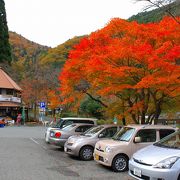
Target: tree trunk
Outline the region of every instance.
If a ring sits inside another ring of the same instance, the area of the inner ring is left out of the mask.
[[[146,124],[145,117],[146,113],[143,111],[141,114],[141,124]]]
[[[36,115],[37,108],[36,101],[34,104],[34,119],[36,122],[37,118],[37,113]]]
[[[156,111],[154,117],[154,124],[157,124],[158,123],[158,119],[161,113],[161,103],[162,105],[161,101],[157,103],[156,106]]]
[[[27,122],[29,119],[29,107],[27,107],[27,111],[26,116]]]

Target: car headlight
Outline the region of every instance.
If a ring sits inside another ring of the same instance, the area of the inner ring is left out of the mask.
[[[161,161],[155,165],[153,166],[156,168],[166,169],[170,169],[173,165],[179,158],[180,157],[173,156],[175,157],[171,157],[166,159],[162,161]]]
[[[105,152],[110,153],[112,150],[112,148],[108,146],[107,147],[106,145]]]

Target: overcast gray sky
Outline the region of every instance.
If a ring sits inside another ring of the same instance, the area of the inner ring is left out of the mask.
[[[103,27],[108,23],[111,18],[117,17],[125,19],[129,18],[132,15],[136,14],[141,11],[145,5],[144,2],[136,4],[134,0],[3,0],[5,1],[7,17],[8,25],[10,31],[14,31],[28,39],[43,45],[54,47],[65,42],[65,41],[74,37],[82,35],[89,34],[94,31]]]

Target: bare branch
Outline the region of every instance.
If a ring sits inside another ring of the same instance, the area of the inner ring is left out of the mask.
[[[179,0],[135,0],[138,2],[143,1],[148,3],[151,5],[148,5],[143,9],[146,10],[150,9],[154,7],[157,8],[162,8],[162,7],[166,10],[163,10],[167,13],[180,25],[180,22],[176,17],[171,11],[171,7],[170,4],[174,2],[179,3]]]

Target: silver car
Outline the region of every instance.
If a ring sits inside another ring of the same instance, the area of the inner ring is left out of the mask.
[[[91,124],[80,123],[78,124],[72,124],[65,127],[61,129],[54,129],[50,130],[50,135],[49,140],[50,144],[51,144],[63,147],[68,138],[73,135],[78,135],[83,133],[95,125]]]
[[[64,149],[64,150],[67,154],[80,157],[80,159],[85,160],[91,160],[93,157],[93,153],[96,142],[101,139],[108,138],[110,138],[121,128],[117,125],[99,125],[101,126],[94,127],[87,131],[82,135],[76,136],[71,136],[65,144]]]
[[[50,131],[53,130],[57,129],[61,129],[66,126],[74,123],[83,123],[96,125],[97,123],[97,119],[93,118],[89,118],[73,117],[65,117],[67,118],[62,118],[54,124],[52,124],[50,128],[49,126],[46,130],[45,135],[45,139],[46,143],[49,143]]]
[[[140,150],[135,153],[129,162],[129,175],[137,179],[141,180],[145,179],[154,180],[180,180],[180,130],[164,138],[158,142],[154,144]]]

